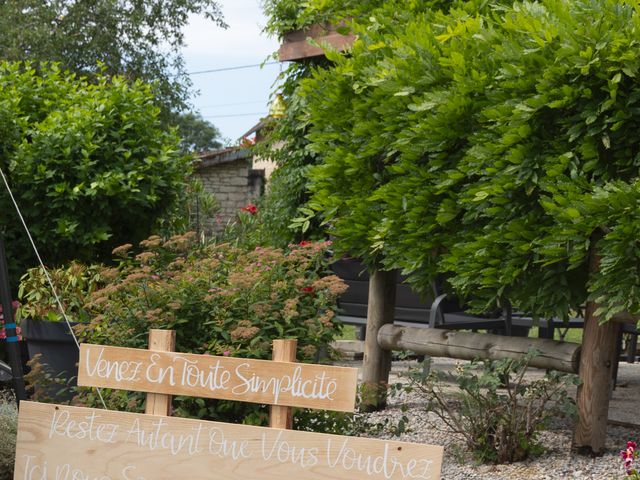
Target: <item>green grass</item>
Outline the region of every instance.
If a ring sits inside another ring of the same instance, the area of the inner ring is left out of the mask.
[[[342,329],[341,335],[338,338],[338,340],[356,340],[356,326],[352,325],[344,325]]]
[[[564,342],[569,342],[581,344],[582,342],[583,329],[579,328],[570,328],[567,332],[564,338]],[[538,327],[531,327],[528,337],[533,338],[538,338]],[[564,329],[557,329],[557,327],[554,331],[554,340],[561,340],[560,332],[564,333]]]

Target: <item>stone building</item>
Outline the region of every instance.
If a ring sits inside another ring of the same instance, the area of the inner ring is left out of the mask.
[[[200,218],[198,221],[205,233],[212,233],[221,231],[227,223],[234,220],[239,210],[256,200],[264,192],[265,174],[264,169],[255,169],[253,165],[254,159],[250,148],[236,147],[231,147],[220,150],[198,154],[198,159],[194,165],[194,177],[202,182],[205,191],[215,196],[220,209],[215,218]]]

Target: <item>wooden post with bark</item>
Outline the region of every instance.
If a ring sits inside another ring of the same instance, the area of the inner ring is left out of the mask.
[[[521,337],[510,337],[485,333],[478,333],[393,325],[385,325],[378,332],[378,342],[381,347],[387,350],[409,350],[419,354],[437,357],[446,357],[464,360],[483,359],[493,360],[521,358],[533,349],[539,352],[528,364],[532,367],[555,370],[572,373],[578,373],[581,345],[568,342],[561,342],[549,339],[545,339]]]
[[[588,302],[586,307],[580,366],[580,375],[581,383],[578,388],[576,401],[579,415],[579,419],[575,429],[572,444],[573,448],[580,452],[595,455],[600,455],[604,452],[610,395],[612,391],[612,381],[614,368],[618,360],[616,356],[616,347],[621,327],[619,323],[612,320],[600,325],[599,318],[595,315],[598,305],[594,302]],[[594,275],[599,271],[600,263],[600,258],[595,249],[596,243],[602,236],[601,231],[592,235],[589,260],[589,276]]]
[[[382,409],[386,406],[386,394],[391,366],[391,352],[382,348],[378,342],[378,332],[383,325],[393,323],[394,315],[397,271],[383,271],[377,270],[370,276],[366,332],[363,365],[363,389],[362,408],[367,411],[372,411]]]

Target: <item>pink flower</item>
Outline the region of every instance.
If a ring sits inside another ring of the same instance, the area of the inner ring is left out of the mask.
[[[627,441],[627,449],[620,451],[620,452],[627,475],[631,475],[636,472],[633,468],[633,462],[636,457],[635,451],[637,447],[637,443],[633,441]]]
[[[223,356],[230,356],[231,354],[232,353],[228,350],[227,350],[223,352]]]

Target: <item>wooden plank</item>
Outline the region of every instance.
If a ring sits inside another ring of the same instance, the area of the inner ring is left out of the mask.
[[[483,333],[461,332],[442,329],[434,329],[414,327],[406,327],[394,325],[384,325],[379,331],[377,338],[381,348],[389,350],[408,350],[421,354],[437,357],[447,357],[465,360],[472,360],[476,358],[497,360],[506,358],[517,359],[528,353],[532,349],[539,350],[539,354],[531,360],[530,365],[534,367],[574,373],[578,372],[581,348],[578,344],[567,342],[560,342],[549,339],[544,339],[521,337],[509,337]]]
[[[78,383],[82,386],[90,386],[157,393],[235,400],[257,403],[313,408],[350,412],[354,411],[357,385],[357,369],[353,368],[261,360],[167,352],[96,345],[81,344]]]
[[[272,361],[276,362],[295,362],[296,356],[297,340],[293,339],[278,339],[273,341]],[[291,429],[293,425],[293,412],[291,407],[272,405],[270,407],[269,426],[273,428]]]
[[[406,480],[410,479],[439,480],[444,447],[385,440],[380,440],[212,422],[28,402],[22,402],[19,417],[15,478],[21,480],[202,480],[214,478],[218,480],[236,480],[240,478],[266,480],[293,478],[309,480]]]
[[[176,338],[175,331],[171,330],[167,330],[151,329],[149,333],[149,350],[154,351],[174,351]],[[169,416],[171,411],[171,403],[172,399],[171,395],[154,393],[148,393],[145,406],[145,413],[156,415]]]

